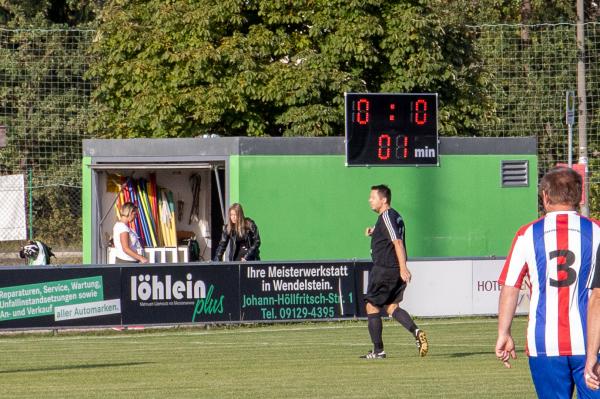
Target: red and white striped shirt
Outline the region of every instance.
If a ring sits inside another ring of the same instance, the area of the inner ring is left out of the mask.
[[[527,336],[527,351],[530,356],[551,356],[584,355],[586,340],[586,320],[590,278],[600,242],[600,226],[598,222],[582,216],[573,211],[551,212],[544,217],[522,227],[517,233],[499,279],[499,284],[520,287],[525,276],[529,276],[531,295]]]

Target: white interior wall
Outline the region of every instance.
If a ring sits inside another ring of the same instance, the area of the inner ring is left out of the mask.
[[[205,260],[210,260],[211,249],[211,228],[210,224],[211,206],[211,169],[163,169],[155,171],[157,186],[172,190],[176,209],[176,231],[193,231],[200,245],[201,254]],[[143,170],[127,171],[112,171],[98,171],[98,194],[100,210],[100,218],[106,216],[100,227],[100,234],[104,253],[112,234],[113,226],[117,219],[114,207],[115,200],[117,193],[107,191],[107,177],[109,173],[117,173],[123,176],[131,176],[136,179],[143,178],[149,179],[150,171]],[[201,178],[200,203],[199,210],[199,221],[189,223],[192,200],[192,185],[189,179],[193,173],[199,174]],[[178,201],[183,201],[183,211],[180,221],[179,217]]]

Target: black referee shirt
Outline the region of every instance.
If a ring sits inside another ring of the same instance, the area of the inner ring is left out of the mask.
[[[399,266],[393,243],[394,240],[401,239],[405,244],[405,226],[402,217],[396,210],[390,208],[380,214],[378,218],[371,236],[371,253],[374,266],[393,268],[397,268]]]

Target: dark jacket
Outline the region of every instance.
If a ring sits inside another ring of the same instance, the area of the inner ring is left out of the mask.
[[[231,241],[232,246],[229,252],[229,261],[235,261],[235,255],[240,251],[246,252],[243,256],[247,261],[260,260],[259,249],[261,241],[257,226],[253,220],[249,218],[246,218],[248,225],[246,237],[238,238],[235,230],[232,230],[230,235],[227,231],[227,226],[224,226],[221,238],[215,254],[214,261],[221,261],[224,253]]]

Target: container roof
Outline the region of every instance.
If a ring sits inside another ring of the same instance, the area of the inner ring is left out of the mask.
[[[203,138],[133,139],[95,139],[83,140],[83,155],[91,157],[167,157],[171,158],[184,157],[227,157],[233,155],[345,155],[344,137],[213,137]],[[537,155],[537,143],[535,137],[491,137],[440,137],[439,155],[499,154]]]

